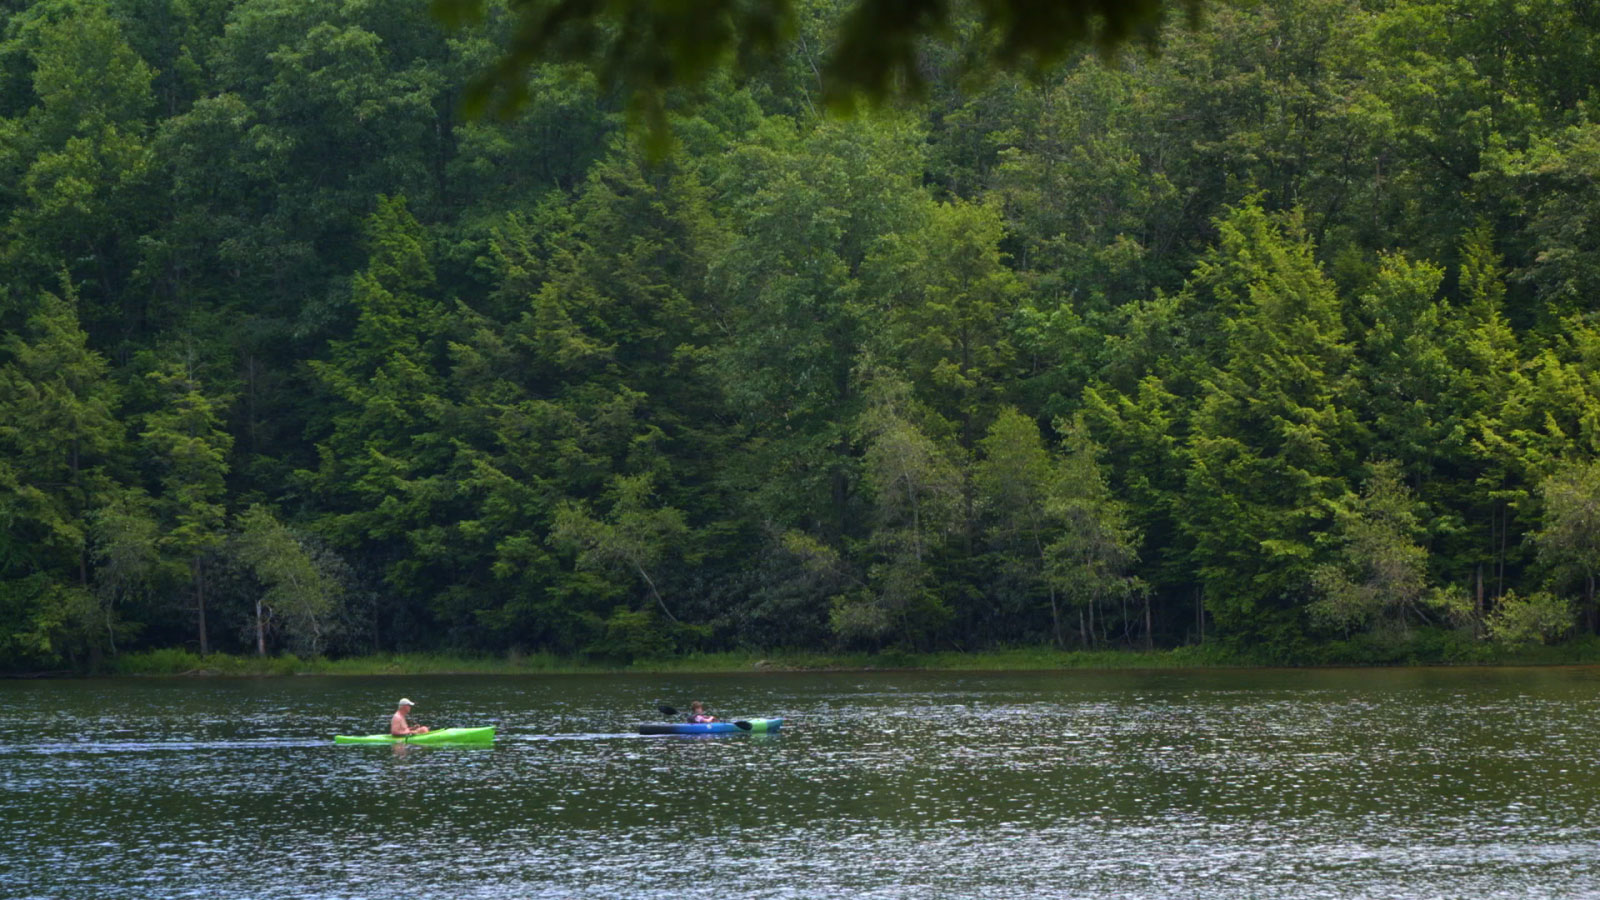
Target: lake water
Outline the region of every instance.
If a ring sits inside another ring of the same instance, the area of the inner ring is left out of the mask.
[[[1562,668],[965,674],[922,673],[101,680],[0,683],[0,898],[367,898],[412,893],[455,898],[1379,898],[1600,897],[1600,669]],[[432,726],[499,724],[492,750],[333,746],[332,734],[381,732],[400,695],[417,700],[413,720]],[[640,737],[630,732],[662,702],[683,709],[699,698],[726,716],[785,716],[775,735]]]

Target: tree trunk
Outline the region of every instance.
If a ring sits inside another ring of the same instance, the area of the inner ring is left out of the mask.
[[[1053,586],[1050,589],[1050,602],[1052,615],[1053,631],[1057,648],[1065,650],[1065,645],[1062,630],[1056,595]]]
[[[828,523],[827,540],[836,547],[847,530],[848,508],[850,494],[846,460],[853,460],[851,444],[848,438],[842,436],[835,446],[836,462],[830,473],[831,519]]]
[[[1584,625],[1589,626],[1589,634],[1595,634],[1595,574],[1591,572],[1584,576]]]
[[[1506,558],[1506,533],[1509,527],[1508,516],[1508,508],[1502,502],[1500,511],[1499,544],[1497,555],[1497,575],[1496,598],[1503,596]]]
[[[1146,652],[1153,652],[1153,624],[1152,607],[1149,593],[1147,590],[1144,594],[1145,644],[1145,648]]]
[[[1481,561],[1476,568],[1476,614],[1473,624],[1474,637],[1481,636],[1485,613],[1485,586],[1483,568]]]
[[[71,481],[74,487],[74,494],[82,505],[82,493],[80,489],[80,442],[75,438],[70,441],[70,463]],[[78,564],[80,585],[87,588],[89,584],[87,555],[87,543],[80,545],[78,556]]]
[[[648,575],[641,565],[634,563],[637,572],[644,580],[647,584],[652,595],[656,600],[661,611],[666,615],[669,620],[675,624],[679,624],[679,622],[666,606],[653,581]]]
[[[259,598],[255,601],[256,625],[256,640],[258,657],[265,657],[264,629],[263,607]]]
[[[196,557],[192,562],[192,573],[194,582],[197,607],[197,619],[200,653],[203,657],[209,654],[209,644],[207,634],[204,581],[200,558]]]

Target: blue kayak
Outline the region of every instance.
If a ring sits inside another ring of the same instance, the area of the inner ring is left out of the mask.
[[[764,733],[778,730],[783,722],[783,718],[761,718],[756,719],[702,723],[647,723],[638,725],[638,732],[643,735],[688,734],[713,734],[742,732],[753,733]]]

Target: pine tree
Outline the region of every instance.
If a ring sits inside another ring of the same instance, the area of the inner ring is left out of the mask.
[[[310,370],[325,393],[319,406],[325,418],[314,424],[320,466],[300,476],[315,490],[322,512],[318,526],[337,546],[357,548],[383,561],[383,572],[401,607],[418,602],[434,589],[412,545],[435,520],[445,516],[452,489],[443,475],[453,457],[449,401],[441,371],[451,320],[443,305],[432,296],[436,288],[429,233],[407,210],[404,198],[383,198],[367,223],[369,257],[366,267],[351,279],[350,298],[358,316],[348,338],[330,342],[327,359],[310,361]]]
[[[1227,306],[1220,310],[1227,340],[1223,360],[1206,381],[1190,437],[1190,466],[1181,525],[1194,542],[1193,558],[1206,589],[1206,603],[1221,625],[1242,632],[1258,632],[1280,653],[1301,637],[1303,609],[1309,600],[1315,536],[1327,526],[1327,501],[1344,493],[1343,479],[1360,436],[1347,401],[1350,354],[1333,287],[1314,260],[1312,244],[1295,217],[1275,219],[1250,202],[1217,220],[1221,236],[1214,262],[1196,271],[1197,280]]]
[[[197,644],[202,656],[210,652],[210,631],[207,621],[208,577],[212,556],[225,541],[226,482],[233,439],[223,428],[223,420],[230,398],[207,392],[196,373],[183,361],[167,361],[146,376],[160,397],[161,406],[144,416],[140,438],[161,489],[155,500],[163,531],[159,540],[165,561],[186,573],[196,619]]]
[[[98,649],[110,615],[93,601],[89,538],[93,516],[116,496],[119,488],[108,467],[125,443],[117,416],[118,393],[110,380],[107,360],[89,347],[78,320],[74,294],[62,296],[40,294],[22,330],[0,339],[0,522],[0,582],[6,598],[0,606],[0,652],[37,662],[54,662],[63,654]]]

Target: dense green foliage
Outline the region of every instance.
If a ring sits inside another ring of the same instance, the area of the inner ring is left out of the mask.
[[[460,96],[510,42],[518,20],[495,2],[479,24],[447,31],[422,0],[40,0],[0,6],[0,669],[53,669],[154,650],[343,656],[377,652],[532,653],[615,661],[720,651],[926,652],[1051,645],[1072,651],[1216,646],[1254,661],[1477,659],[1475,646],[1528,647],[1600,630],[1600,319],[1600,191],[1600,19],[1583,3],[1456,0],[1207,3],[1203,23],[1162,31],[1158,53],[1070,59],[1034,80],[964,78],[992,35],[952,22],[952,42],[919,49],[923,98],[866,117],[827,118],[816,55],[840,4],[801,2],[775,60],[732,83],[716,72],[673,122],[674,149],[658,159],[627,132],[628,102],[581,67],[532,66],[516,118],[461,118]]]

